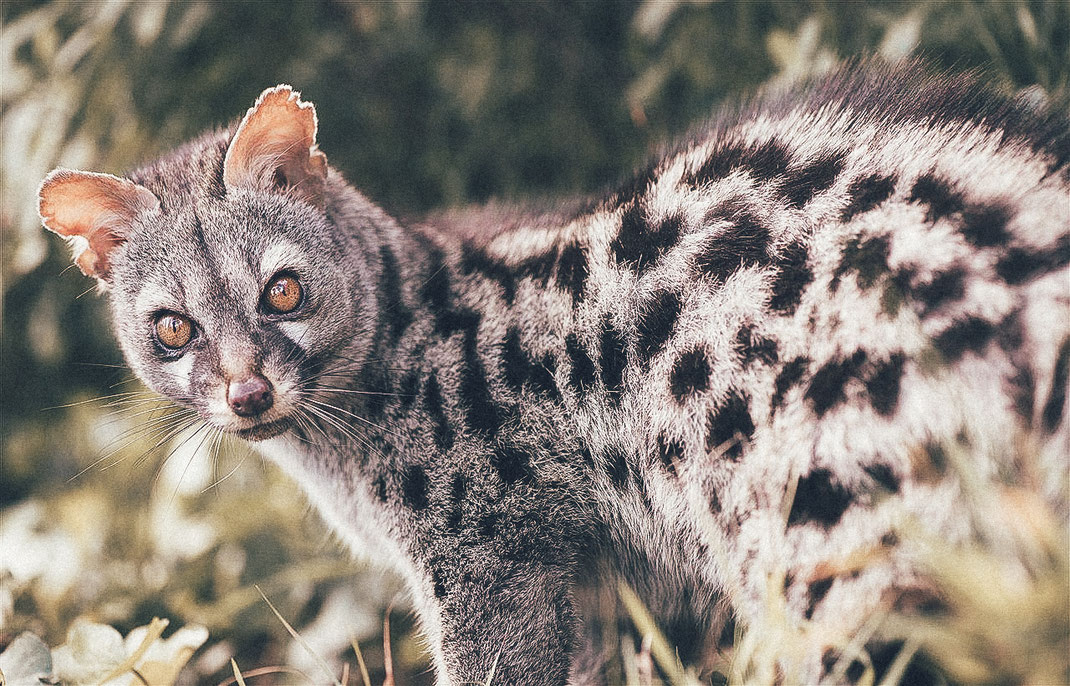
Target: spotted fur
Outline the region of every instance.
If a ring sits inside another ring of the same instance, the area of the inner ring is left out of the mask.
[[[545,214],[496,212],[453,218],[460,230],[398,225],[329,170],[323,210],[285,192],[234,192],[220,174],[233,129],[211,134],[129,177],[159,197],[163,214],[136,226],[111,260],[110,290],[116,328],[128,360],[149,385],[213,419],[206,399],[218,394],[223,358],[243,355],[299,408],[322,402],[257,447],[289,471],[352,550],[392,564],[406,577],[431,647],[440,683],[482,682],[494,664],[499,683],[599,683],[599,652],[580,602],[585,590],[621,578],[636,590],[687,659],[702,661],[736,622],[759,624],[770,577],[784,576],[790,622],[811,622],[847,636],[890,596],[919,586],[919,570],[893,543],[907,518],[951,542],[967,536],[957,480],[946,470],[918,470],[917,454],[936,459],[945,446],[967,442],[983,477],[1007,470],[1015,436],[1032,435],[1042,467],[1058,475],[1069,453],[1067,415],[1070,138],[1065,121],[992,92],[973,77],[933,77],[918,65],[864,64],[788,93],[766,96],[700,130],[627,184],[576,209]],[[266,321],[252,310],[270,248],[305,281],[315,309],[300,322]],[[182,363],[161,361],[144,338],[145,308],[160,299],[197,321],[204,340]],[[794,670],[816,681],[829,670],[828,645],[816,641]],[[831,564],[870,549],[884,552],[849,575],[827,574]],[[1044,497],[1065,499],[1057,476]]]

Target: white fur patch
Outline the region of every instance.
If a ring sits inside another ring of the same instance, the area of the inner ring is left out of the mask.
[[[265,281],[278,272],[285,269],[298,269],[304,260],[304,251],[298,246],[287,241],[278,241],[266,248],[262,255],[260,265],[260,273],[262,281]]]
[[[279,322],[277,326],[294,344],[303,349],[304,345],[307,341],[306,336],[311,325],[308,321],[290,321],[288,322]]]

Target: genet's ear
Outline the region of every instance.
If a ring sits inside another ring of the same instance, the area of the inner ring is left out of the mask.
[[[273,190],[298,196],[318,207],[323,207],[327,163],[325,155],[316,148],[317,119],[313,105],[301,101],[299,94],[287,85],[280,85],[264,91],[242,120],[226,153],[223,172],[224,183],[229,188],[241,188],[257,190]]]
[[[159,199],[145,187],[113,175],[60,169],[56,169],[45,178],[38,191],[38,212],[45,228],[69,239],[74,251],[74,261],[84,274],[98,278],[103,286],[109,277],[109,256],[116,247],[126,240],[131,226],[140,214],[159,212]]]

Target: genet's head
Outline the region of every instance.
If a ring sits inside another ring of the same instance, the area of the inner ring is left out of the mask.
[[[335,352],[360,340],[373,315],[371,299],[349,296],[365,265],[355,262],[328,216],[326,158],[316,145],[317,120],[314,109],[287,85],[265,90],[234,131],[207,137],[124,179],[106,174],[58,169],[49,174],[39,189],[38,210],[46,228],[69,239],[77,266],[109,294],[116,332],[129,365],[150,388],[195,411],[213,426],[256,440],[279,434],[294,423],[302,395],[315,385]]]

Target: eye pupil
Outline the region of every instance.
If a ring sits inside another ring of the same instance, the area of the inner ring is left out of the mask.
[[[264,301],[265,308],[270,312],[278,314],[285,314],[294,311],[300,304],[302,297],[302,288],[296,277],[290,274],[284,274],[277,277],[270,282],[266,290]]]
[[[164,347],[174,350],[182,348],[188,344],[192,337],[193,327],[189,319],[173,313],[164,313],[156,319],[155,329],[157,338]]]

